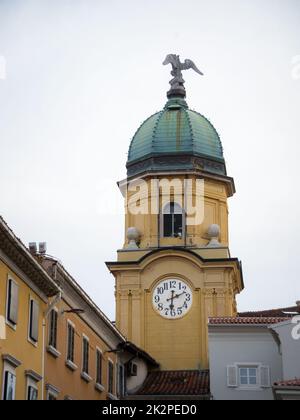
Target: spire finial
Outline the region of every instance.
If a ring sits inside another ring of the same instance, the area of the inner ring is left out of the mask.
[[[192,60],[187,59],[181,64],[179,55],[173,54],[168,54],[162,65],[172,64],[172,69],[171,74],[173,78],[170,82],[171,88],[167,95],[168,98],[176,96],[180,96],[185,98],[186,92],[184,86],[185,82],[182,75],[182,70],[187,70],[191,68],[199,74],[204,75],[197,67]]]

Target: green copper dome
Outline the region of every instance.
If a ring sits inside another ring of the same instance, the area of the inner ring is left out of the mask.
[[[219,135],[211,123],[204,117],[200,114],[189,109],[183,98],[178,97],[169,99],[164,109],[148,118],[139,128],[133,138],[129,149],[127,165],[128,175],[136,175],[144,172],[201,169],[205,171],[219,174],[226,175],[226,171],[222,146]]]

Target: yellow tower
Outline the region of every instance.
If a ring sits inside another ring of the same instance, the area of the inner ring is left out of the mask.
[[[125,198],[125,241],[122,249],[118,250],[118,261],[106,263],[116,279],[116,325],[127,338],[152,355],[160,364],[162,370],[181,370],[204,369],[208,367],[208,344],[207,325],[208,317],[230,317],[236,315],[236,296],[244,288],[240,261],[230,256],[228,234],[228,200],[235,192],[233,179],[227,176],[221,141],[217,132],[210,122],[200,114],[189,109],[185,99],[183,84],[173,84],[164,109],[148,118],[137,131],[130,145],[127,164],[127,180],[118,183]]]

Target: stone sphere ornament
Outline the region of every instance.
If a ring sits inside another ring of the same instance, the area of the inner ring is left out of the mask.
[[[211,224],[213,225],[210,225],[207,232],[207,236],[209,237],[210,241],[207,246],[207,248],[217,248],[221,247],[221,245],[219,241],[220,233],[220,226],[216,224]]]
[[[139,248],[138,245],[141,235],[138,229],[134,227],[129,227],[127,231],[128,247],[126,248],[131,249],[137,249]]]

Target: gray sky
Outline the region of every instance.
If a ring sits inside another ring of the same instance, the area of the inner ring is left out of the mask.
[[[151,0],[109,0],[0,0],[0,213],[23,241],[47,241],[49,254],[56,256],[105,312],[114,320],[114,279],[107,271],[104,261],[116,259],[116,249],[123,245],[123,216],[116,211],[122,207],[122,199],[115,182],[126,176],[125,165],[129,143],[139,125],[150,115],[164,107],[170,77],[169,69],[160,65],[167,53],[179,53],[182,59],[191,58],[205,74],[204,79],[193,72],[185,73],[187,100],[190,106],[210,119],[221,135],[229,175],[235,178],[237,193],[230,201],[230,234],[232,255],[242,259],[246,289],[239,297],[239,310],[259,309],[289,305],[300,299],[299,264],[300,208],[299,187],[300,117],[300,0]],[[105,203],[99,197],[106,190]]]

